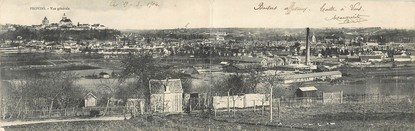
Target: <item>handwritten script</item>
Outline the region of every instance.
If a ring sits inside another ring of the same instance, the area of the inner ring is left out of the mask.
[[[328,21],[334,20],[339,21],[339,24],[344,24],[355,23],[359,23],[364,22],[369,20],[366,19],[370,16],[367,15],[356,14],[349,16],[342,16],[334,15],[334,16],[330,18],[326,18],[327,22]]]
[[[339,24],[346,24],[361,23],[369,20],[370,15],[365,15],[365,10],[364,5],[360,2],[351,2],[347,4],[338,4],[322,3],[320,6],[316,7],[308,7],[308,6],[301,3],[293,2],[292,2],[287,6],[285,6],[285,8],[278,9],[276,4],[270,4],[262,2],[261,2],[256,5],[255,4],[253,9],[257,11],[264,10],[272,10],[284,12],[285,15],[300,14],[302,14],[313,11],[318,13],[322,13],[323,19],[327,21],[334,21],[338,23]]]
[[[278,7],[274,5],[270,6],[272,5],[264,5],[264,2],[261,2],[257,5],[259,6],[254,7],[254,10],[276,10],[277,8]]]
[[[125,7],[123,8],[130,7],[145,7],[149,8],[156,7],[160,7],[160,4],[156,1],[149,1],[133,0],[110,0],[109,5],[113,7]]]
[[[296,2],[292,2],[290,6],[283,9],[287,12],[284,14],[288,15],[292,13],[291,12],[299,11],[304,12],[308,10],[306,7],[302,7],[296,6]]]

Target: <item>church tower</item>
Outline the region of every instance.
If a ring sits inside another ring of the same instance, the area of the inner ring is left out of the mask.
[[[64,12],[62,19],[62,20],[66,20],[67,18],[65,13]]]
[[[47,26],[49,23],[49,19],[48,21],[47,17],[44,17],[43,21],[42,19],[42,24],[43,26]]]
[[[71,19],[69,19],[67,18],[65,12],[62,18],[59,22],[59,25],[62,27],[72,27],[72,23]]]

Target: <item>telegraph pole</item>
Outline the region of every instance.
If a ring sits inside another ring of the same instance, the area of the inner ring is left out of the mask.
[[[273,86],[271,86],[270,97],[270,122],[274,121],[273,120],[273,103],[272,105],[273,102],[273,98],[272,100],[273,96]]]

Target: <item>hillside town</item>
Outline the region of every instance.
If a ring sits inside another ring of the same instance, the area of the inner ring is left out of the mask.
[[[335,113],[350,111],[346,103],[359,105],[363,102],[375,105],[388,100],[401,104],[408,103],[401,111],[407,113],[414,97],[415,45],[415,31],[402,29],[384,29],[379,27],[367,28],[303,28],[299,29],[261,28],[185,28],[154,30],[135,30],[121,31],[99,24],[76,24],[64,13],[61,20],[56,23],[50,23],[47,17],[42,18],[40,25],[0,25],[1,102],[1,119],[12,119],[81,117],[120,116],[126,119],[154,114],[198,114],[221,121],[241,117],[256,118],[255,122],[264,121],[276,127],[289,128],[295,126],[301,129],[333,129],[337,123],[331,121],[322,121],[318,123],[296,123],[298,115],[289,114],[298,109],[322,108],[322,112],[329,111],[337,104],[345,107]],[[370,109],[364,108],[363,113]]]

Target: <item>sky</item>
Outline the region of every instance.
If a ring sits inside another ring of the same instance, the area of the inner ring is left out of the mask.
[[[317,28],[321,28],[332,27],[336,28],[345,27],[373,27],[415,29],[415,0],[363,0],[359,1],[355,0],[35,0],[0,0],[0,24],[16,24],[29,25],[40,24],[44,17],[47,17],[51,23],[58,23],[64,13],[71,19],[74,24],[81,23],[93,24],[100,23],[110,28],[121,29],[160,29],[183,28],[221,28],[230,27],[253,28],[302,28],[306,27]],[[263,8],[271,7],[276,9],[263,9],[259,7],[261,3]],[[60,7],[65,8],[65,10],[56,10]],[[354,4],[354,10],[351,9]],[[290,13],[286,12],[291,9]]]

